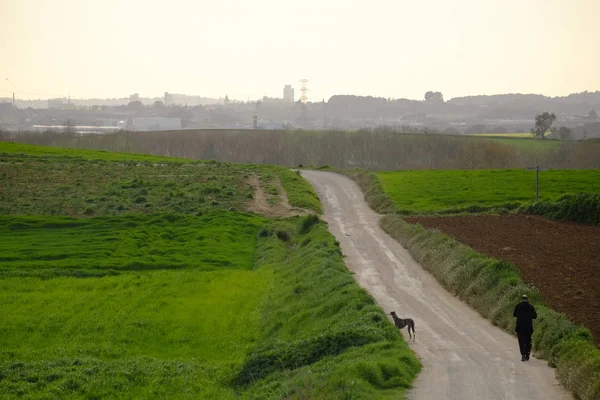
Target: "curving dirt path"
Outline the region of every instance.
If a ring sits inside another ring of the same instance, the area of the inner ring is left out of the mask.
[[[533,358],[528,362],[521,362],[516,338],[494,326],[465,304],[446,291],[435,279],[418,264],[402,246],[379,227],[379,215],[369,208],[360,189],[351,179],[335,173],[319,171],[302,171],[302,176],[314,186],[324,207],[324,219],[329,223],[329,229],[340,243],[349,269],[354,272],[357,282],[369,292],[388,313],[395,310],[400,317],[409,317],[415,319],[416,341],[409,345],[421,359],[423,368],[407,398],[416,400],[525,399],[530,400],[541,399],[548,400],[572,398],[556,380],[554,371],[544,361]],[[404,329],[402,334],[408,337]]]

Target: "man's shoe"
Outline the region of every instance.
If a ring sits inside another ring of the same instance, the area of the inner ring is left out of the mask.
[[[530,357],[529,355],[530,354],[526,355],[526,361],[529,361]]]
[[[527,359],[525,355],[523,355],[521,359],[521,361],[526,361]]]

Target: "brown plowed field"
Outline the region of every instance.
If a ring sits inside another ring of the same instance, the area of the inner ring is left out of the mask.
[[[407,222],[419,223],[428,228],[438,229],[484,254],[508,261],[518,267],[525,282],[539,288],[547,303],[555,310],[565,314],[573,321],[583,325],[592,331],[597,345],[600,344],[600,227],[553,221],[539,217],[519,215],[482,215],[478,216],[433,217],[416,217],[406,218]]]

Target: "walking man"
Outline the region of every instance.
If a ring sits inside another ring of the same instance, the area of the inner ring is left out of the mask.
[[[515,331],[518,336],[519,346],[522,357],[521,361],[528,361],[530,356],[531,346],[531,338],[533,331],[533,324],[532,320],[537,318],[536,310],[528,301],[528,297],[524,294],[522,297],[522,302],[515,307],[513,317],[517,317]]]

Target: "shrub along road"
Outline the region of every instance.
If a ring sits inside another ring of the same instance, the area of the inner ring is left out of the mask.
[[[526,363],[521,362],[516,338],[492,325],[475,311],[446,291],[433,276],[424,270],[399,243],[384,232],[379,225],[379,216],[369,208],[359,187],[351,179],[335,173],[316,171],[303,171],[302,175],[314,186],[324,207],[324,215],[330,230],[340,243],[348,268],[355,273],[356,280],[373,296],[386,312],[395,311],[402,318],[414,318],[417,338],[411,347],[421,359],[423,368],[415,383],[415,387],[408,395],[408,399],[469,399],[473,398],[498,399],[567,399],[571,396],[561,387],[555,377],[555,372],[547,366],[545,361],[534,359]],[[404,329],[403,334],[409,337]]]

